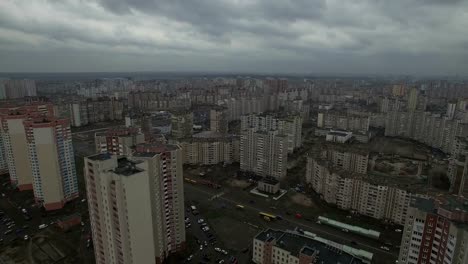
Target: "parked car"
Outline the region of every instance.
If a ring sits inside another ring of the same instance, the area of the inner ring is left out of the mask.
[[[38,226],[39,230],[41,230],[46,228],[49,226],[46,224],[42,224]]]

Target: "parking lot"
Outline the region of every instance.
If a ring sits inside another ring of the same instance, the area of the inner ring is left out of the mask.
[[[224,228],[220,229],[214,228],[215,224],[213,217],[206,214],[205,208],[198,200],[186,201],[186,214],[185,222],[186,226],[187,238],[194,241],[188,241],[189,248],[188,251],[189,256],[186,258],[186,262],[201,263],[249,263],[247,262],[239,262],[239,257],[234,253],[238,253],[228,248],[226,243],[224,243],[225,234],[221,234],[218,232],[226,232]]]
[[[0,179],[0,248],[2,253],[0,256],[1,263],[94,263],[94,258],[91,245],[86,244],[90,233],[87,211],[87,202],[82,197],[69,203],[62,209],[50,212],[46,212],[35,204],[32,191],[20,192],[10,186],[8,175],[2,175]],[[64,217],[71,215],[78,212],[82,217],[83,225],[78,225],[65,232],[58,228],[56,222]]]

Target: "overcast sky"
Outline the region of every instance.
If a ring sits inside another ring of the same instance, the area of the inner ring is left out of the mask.
[[[216,0],[34,0],[0,0],[0,71],[16,72],[161,71],[215,71],[296,73],[443,74],[468,74],[468,0]]]

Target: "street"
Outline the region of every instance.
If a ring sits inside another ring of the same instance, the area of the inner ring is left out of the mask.
[[[263,228],[270,228],[282,230],[291,230],[297,227],[310,232],[314,233],[319,236],[349,246],[351,242],[356,243],[353,247],[365,250],[374,254],[374,261],[379,261],[375,263],[394,263],[398,256],[398,249],[392,249],[388,251],[380,249],[382,242],[374,240],[354,234],[346,233],[328,226],[317,224],[313,221],[308,221],[304,219],[296,219],[293,217],[282,214],[283,220],[279,220],[267,222],[257,215],[260,212],[270,212],[275,213],[267,204],[257,201],[263,199],[251,196],[252,201],[256,201],[254,204],[244,200],[237,199],[233,193],[225,190],[224,194],[214,199],[211,198],[222,191],[200,186],[195,186],[188,183],[184,183],[186,201],[197,200],[200,206],[205,205],[209,207],[213,207],[217,204],[221,203],[225,214],[242,214],[240,219],[244,219],[246,225],[257,227],[257,234]],[[239,204],[243,205],[244,209],[240,212],[234,208]],[[249,238],[251,244],[253,237]],[[239,262],[242,263],[249,263],[247,262]]]

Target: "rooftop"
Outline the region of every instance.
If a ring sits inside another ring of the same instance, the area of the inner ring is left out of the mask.
[[[176,150],[181,148],[177,145],[169,144],[165,144],[160,142],[157,142],[153,143],[142,143],[137,145],[136,148],[136,153],[134,153],[134,156],[146,157],[165,152],[172,151]],[[146,153],[153,153],[151,154],[144,154]]]
[[[274,185],[279,183],[280,182],[276,179],[272,177],[265,177],[263,178],[259,181],[269,184]]]
[[[262,241],[272,241],[276,239],[275,246],[283,249],[287,251],[292,255],[298,257],[300,253],[310,256],[317,254],[317,263],[330,264],[342,263],[355,264],[363,263],[362,261],[347,253],[342,251],[338,248],[332,247],[326,244],[308,237],[303,236],[292,232],[286,232],[270,229],[268,229],[258,234],[255,238]]]
[[[88,158],[95,161],[101,161],[111,159],[112,155],[108,153],[99,153],[101,154],[97,154],[90,156],[86,157]]]
[[[117,174],[125,176],[130,176],[141,172],[144,171],[136,167],[136,162],[129,160],[125,157],[118,159],[118,166],[114,169],[114,173]]]

